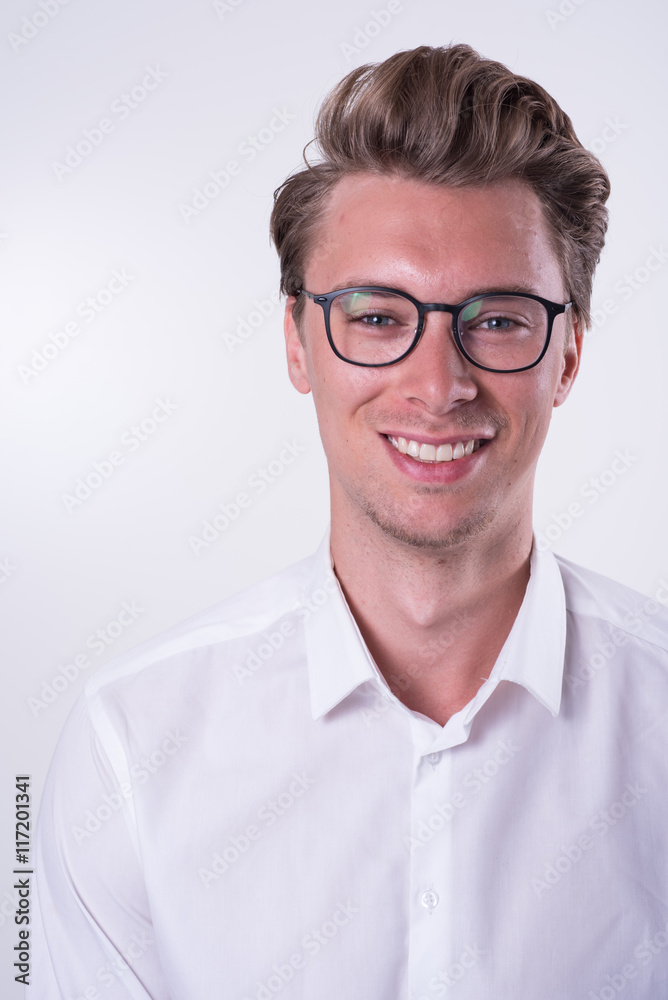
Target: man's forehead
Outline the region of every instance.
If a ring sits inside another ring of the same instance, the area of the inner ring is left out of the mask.
[[[400,259],[419,276],[419,272],[452,267],[457,260],[463,266],[469,266],[480,258],[507,257],[509,265],[548,252],[548,231],[541,203],[532,188],[522,180],[508,179],[476,187],[436,184],[392,174],[355,173],[343,177],[332,190],[306,262],[306,274],[327,264],[327,279],[340,285],[365,283],[389,258]]]

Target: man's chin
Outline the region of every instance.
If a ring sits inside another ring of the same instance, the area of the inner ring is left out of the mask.
[[[494,509],[488,509],[469,515],[455,524],[437,524],[427,525],[423,522],[407,523],[405,516],[393,516],[393,512],[378,509],[373,505],[366,503],[362,506],[364,514],[387,536],[409,547],[424,550],[451,550],[473,539],[485,531],[494,519]]]

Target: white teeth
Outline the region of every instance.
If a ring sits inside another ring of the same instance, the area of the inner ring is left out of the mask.
[[[433,445],[419,442],[401,437],[395,439],[388,435],[388,440],[403,454],[407,454],[416,460],[429,463],[439,463],[452,461],[470,455],[480,447],[481,442],[474,439],[457,442],[454,446],[450,444],[443,444],[437,447]]]

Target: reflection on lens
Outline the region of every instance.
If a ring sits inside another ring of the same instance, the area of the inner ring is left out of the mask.
[[[471,321],[477,317],[483,305],[483,299],[480,299],[468,304],[461,313],[461,319],[465,322]]]
[[[372,296],[372,292],[354,292],[342,295],[334,301],[349,315],[363,309],[367,308],[371,300]]]

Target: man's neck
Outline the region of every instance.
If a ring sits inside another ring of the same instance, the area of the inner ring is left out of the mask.
[[[444,725],[452,715],[467,704],[486,680],[511,629],[522,602],[528,581],[531,543],[531,522],[501,536],[487,532],[449,549],[433,550],[418,548],[396,540],[365,518],[362,524],[354,517],[336,517],[333,511],[331,545],[334,568],[363,637],[377,665],[395,695],[409,707]]]

